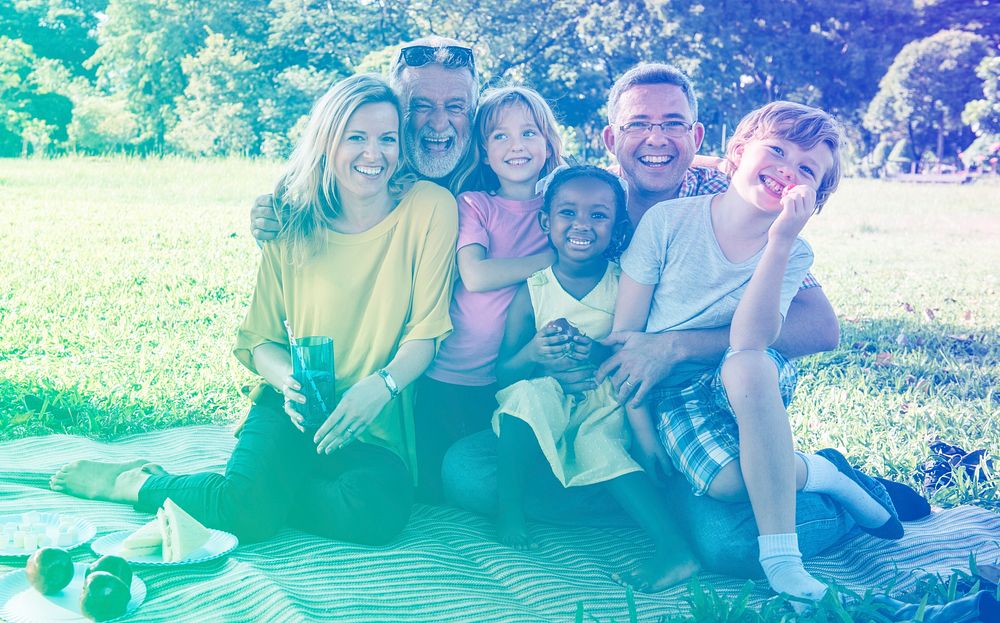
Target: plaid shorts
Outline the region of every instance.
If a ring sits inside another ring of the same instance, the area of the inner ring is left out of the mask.
[[[658,388],[652,397],[652,402],[658,422],[659,439],[670,456],[676,469],[686,477],[693,487],[695,495],[705,495],[714,479],[725,465],[739,458],[739,439],[737,422],[722,381],[721,365],[716,369],[697,376],[686,386]],[[769,349],[766,353],[777,367],[779,389],[784,405],[788,406],[796,385],[797,371],[794,365],[779,352]],[[728,349],[723,361],[732,354]]]

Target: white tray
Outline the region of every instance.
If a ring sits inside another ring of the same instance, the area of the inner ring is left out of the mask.
[[[122,554],[122,542],[135,531],[121,531],[112,533],[96,539],[91,545],[91,549],[99,555],[115,555],[123,558],[132,564],[146,566],[180,566],[200,563],[219,558],[226,555],[238,546],[238,540],[236,536],[224,531],[209,529],[211,535],[208,541],[200,548],[194,551],[181,561],[169,562],[164,562],[161,556],[135,556]]]
[[[70,519],[77,531],[78,537],[72,544],[61,546],[53,543],[49,546],[70,550],[86,543],[94,537],[97,531],[95,526],[87,520],[70,515],[50,512],[41,512],[39,516],[39,523],[49,526],[58,526],[60,518]],[[0,549],[0,557],[29,557],[36,549],[14,548],[12,544],[8,544]],[[0,515],[0,526],[9,523],[15,523],[20,525],[24,513],[10,514]]]
[[[82,563],[74,563],[74,577],[68,586],[55,595],[42,595],[29,584],[25,570],[16,570],[0,577],[0,618],[11,623],[64,623],[91,622],[80,611],[80,598],[86,570],[89,565]],[[141,605],[146,598],[146,584],[134,574],[131,583],[131,598],[127,606],[125,617]]]

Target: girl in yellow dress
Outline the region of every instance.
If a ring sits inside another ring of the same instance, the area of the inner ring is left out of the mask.
[[[624,189],[617,178],[600,168],[584,166],[557,171],[548,186],[539,219],[558,258],[552,266],[533,275],[520,288],[511,304],[497,367],[498,379],[505,388],[496,395],[499,405],[492,424],[499,437],[499,505],[498,528],[500,541],[522,550],[533,545],[525,524],[522,502],[525,470],[532,453],[540,451],[561,483],[566,487],[607,483],[622,506],[652,538],[657,550],[650,561],[619,578],[641,590],[657,591],[696,572],[698,566],[687,543],[681,538],[662,496],[630,454],[624,408],[618,404],[609,381],[583,393],[567,395],[552,377],[537,377],[541,366],[562,360],[567,367],[592,365],[608,354],[596,341],[610,333],[618,286],[619,266],[609,261],[623,246],[629,230]]]

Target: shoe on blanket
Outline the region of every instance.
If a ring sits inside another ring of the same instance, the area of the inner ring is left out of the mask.
[[[873,478],[885,488],[897,511],[900,521],[914,521],[929,516],[931,512],[930,504],[919,492],[904,484],[881,478]]]
[[[832,448],[826,448],[815,453],[825,458],[835,465],[840,472],[855,482],[888,512],[890,517],[883,525],[873,528],[868,528],[858,525],[862,530],[878,538],[893,540],[901,538],[904,532],[903,527],[891,498],[886,490],[882,485],[866,474],[854,469],[843,455],[838,451]]]

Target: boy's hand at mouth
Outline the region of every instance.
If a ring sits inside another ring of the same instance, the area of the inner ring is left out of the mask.
[[[781,201],[782,211],[769,229],[769,241],[776,242],[792,242],[801,231],[809,219],[814,213],[816,205],[816,193],[814,189],[807,185],[790,184],[783,189]]]

